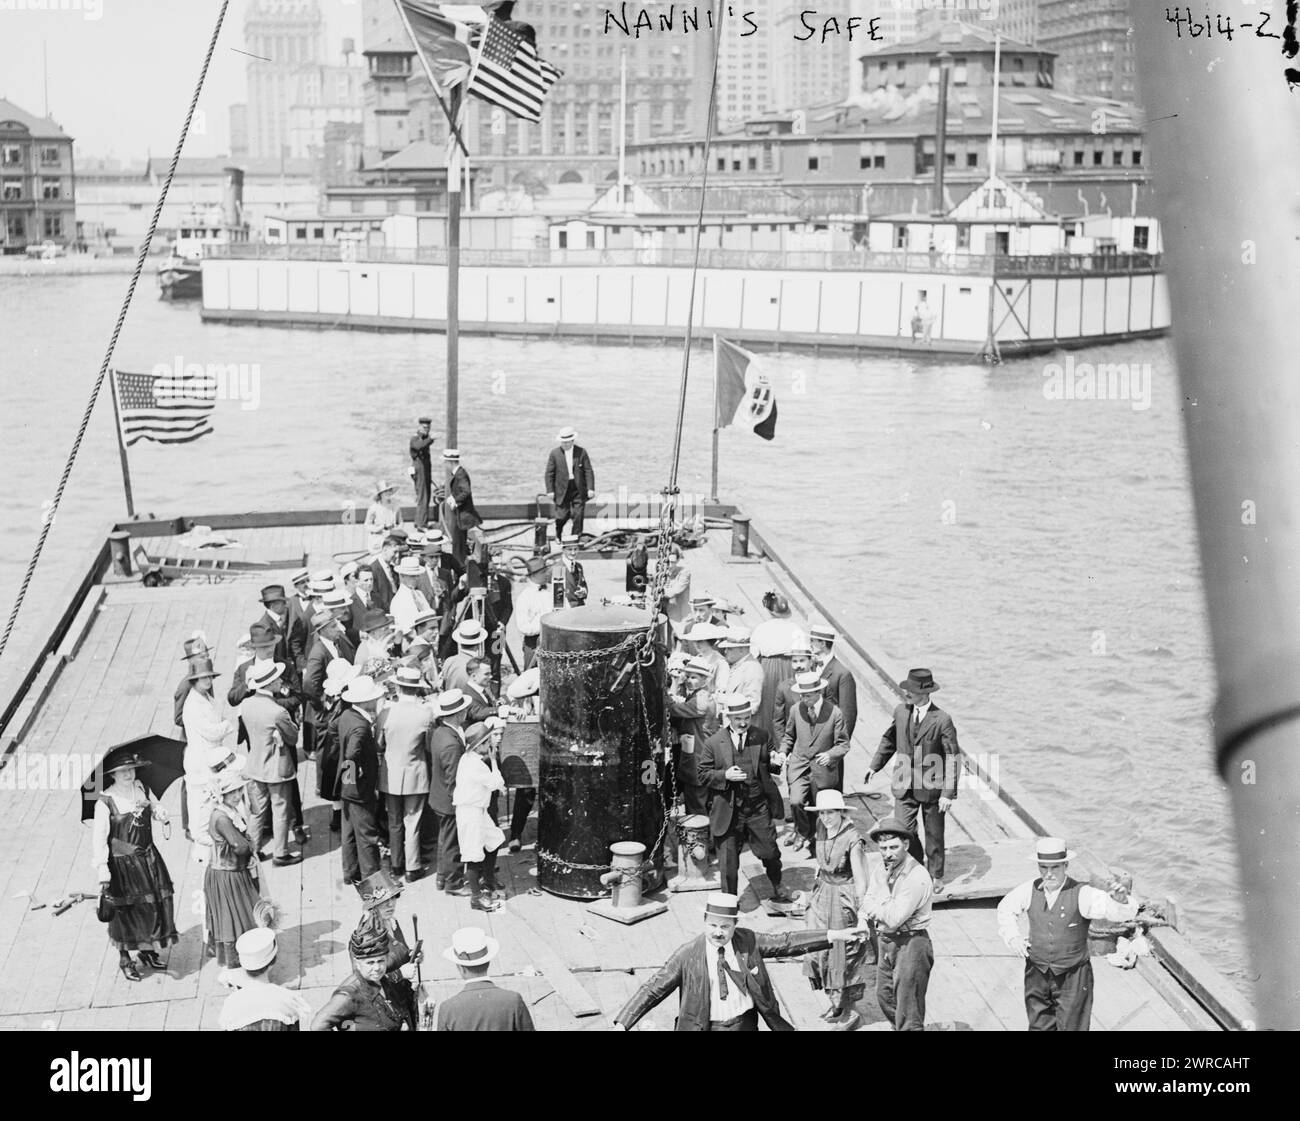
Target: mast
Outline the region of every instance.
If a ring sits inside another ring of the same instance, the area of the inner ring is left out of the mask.
[[[447,216],[446,389],[445,448],[458,448],[458,388],[459,288],[462,155],[459,146],[453,143],[450,147],[447,180],[448,199]],[[457,85],[449,93],[449,114],[452,121],[459,121],[464,94],[463,86]]]
[[[1224,50],[1210,82],[1194,44],[1168,35],[1161,7],[1135,3],[1137,72],[1143,80],[1156,186],[1154,198],[1164,228],[1175,231],[1166,249],[1180,390],[1166,399],[1183,413],[1218,688],[1213,727],[1217,765],[1229,791],[1261,1029],[1300,1029],[1300,942],[1294,937],[1300,918],[1295,859],[1300,847],[1300,818],[1295,811],[1300,775],[1300,590],[1294,567],[1300,552],[1300,447],[1293,432],[1300,405],[1293,339],[1295,280],[1300,274],[1300,215],[1295,208],[1293,170],[1300,166],[1300,135],[1291,124],[1297,111],[1280,51]],[[1267,177],[1254,170],[1268,165],[1281,172]]]
[[[627,190],[626,185],[626,154],[625,150],[626,136],[627,82],[627,52],[625,47],[620,53],[620,99],[618,155],[618,183],[620,211],[626,211]]]
[[[1000,33],[995,33],[994,85],[992,105],[992,118],[989,160],[989,178],[995,177],[997,173],[998,153],[998,136],[1000,101],[1000,78],[1001,38]]]

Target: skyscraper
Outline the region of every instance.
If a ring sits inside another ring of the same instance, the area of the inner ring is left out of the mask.
[[[1035,46],[1038,29],[1039,11],[1042,0],[934,0],[934,5],[918,10],[916,31],[918,35],[929,34],[939,23],[947,21],[977,22],[1019,42]]]
[[[1136,102],[1135,60],[1130,0],[1040,0],[1039,44],[1057,52],[1056,71],[1059,88],[1070,92]]]
[[[247,66],[247,120],[248,152],[251,157],[278,158],[290,148],[289,109],[296,99],[296,72],[303,64],[320,64],[324,58],[324,19],[316,0],[251,0],[244,21],[244,49],[250,56]]]

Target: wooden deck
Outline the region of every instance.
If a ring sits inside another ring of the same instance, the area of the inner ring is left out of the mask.
[[[0,1028],[213,1029],[225,992],[217,982],[218,966],[203,957],[193,900],[203,877],[179,831],[179,784],[163,803],[176,822],[172,837],[159,845],[176,882],[176,912],[182,939],[168,954],[168,971],[128,984],[89,901],[56,916],[51,903],[71,891],[94,892],[89,825],[78,821],[80,773],[53,784],[41,778],[52,755],[81,752],[96,758],[106,747],[151,731],[170,734],[182,639],[200,628],[214,647],[217,669],[229,675],[236,639],[261,612],[256,595],[267,574],[235,573],[151,590],[136,582],[107,582],[64,645],[76,656],[63,668],[0,780]],[[668,895],[668,913],[627,928],[592,915],[583,905],[533,891],[531,844],[516,856],[501,855],[508,901],[496,916],[471,911],[467,900],[436,893],[431,878],[407,888],[397,912],[409,939],[414,914],[427,947],[424,978],[435,1000],[456,991],[453,970],[438,953],[459,926],[484,925],[503,945],[492,974],[527,998],[539,1030],[601,1030],[636,987],[680,944],[700,931],[702,894]],[[1032,872],[1030,830],[993,794],[966,790],[949,818],[948,843],[954,870],[953,898],[935,911],[931,929],[937,955],[927,1008],[930,1023],[957,1029],[1024,1030],[1020,962],[996,936],[995,897]],[[276,977],[318,1007],[350,969],[345,943],[361,912],[355,891],[341,884],[337,837],[328,830],[328,807],[316,800],[313,763],[300,775],[310,839],[303,863],[286,869],[262,865],[266,892],[285,909]],[[1210,1030],[1217,1025],[1154,959],[1123,972],[1098,959],[1094,1030]],[[732,559],[724,535],[713,534],[707,547],[687,554],[693,585],[744,607],[749,625],[766,618],[760,597],[775,585],[786,590],[796,615],[808,615],[806,601],[771,563]],[[358,526],[332,525],[230,530],[251,556],[283,558],[308,554],[311,567],[336,566],[363,549]],[[869,753],[893,703],[874,670],[849,656],[860,683],[861,712],[846,775],[861,814],[883,817],[891,806],[884,775],[863,785]],[[801,1029],[820,1029],[821,998],[810,991],[797,962],[775,963],[772,974],[789,1015]],[[768,886],[760,865],[746,852],[741,873],[753,878],[742,902],[748,926],[772,930],[792,921],[769,918],[758,903]],[[579,1017],[543,973],[561,961],[601,1015]],[[586,563],[593,599],[622,591],[622,561]],[[811,886],[811,864],[787,859],[787,882],[795,889]],[[643,1021],[643,1028],[670,1029],[676,1006],[672,998]],[[166,539],[152,539],[148,552],[163,552]],[[217,680],[223,706],[226,678]]]

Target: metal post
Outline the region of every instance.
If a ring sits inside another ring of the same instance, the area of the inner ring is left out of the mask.
[[[944,186],[946,159],[947,127],[947,104],[950,66],[952,61],[951,53],[942,50],[937,57],[939,72],[939,83],[937,104],[934,197],[932,205],[932,215],[941,215],[946,213],[944,197]]]
[[[737,513],[731,517],[732,528],[731,555],[739,557],[748,557],[750,522],[749,516]]]
[[[1296,853],[1300,850],[1300,817],[1295,812],[1300,775],[1300,587],[1293,575],[1300,549],[1300,446],[1295,439],[1295,417],[1300,414],[1300,383],[1295,376],[1295,288],[1285,280],[1300,274],[1300,220],[1289,170],[1300,166],[1300,133],[1279,124],[1293,119],[1296,109],[1280,53],[1225,50],[1209,82],[1191,41],[1168,36],[1161,7],[1135,4],[1137,71],[1144,83],[1145,103],[1157,119],[1177,108],[1178,118],[1160,119],[1148,128],[1156,188],[1154,198],[1163,228],[1176,232],[1166,250],[1180,389],[1169,400],[1183,415],[1219,692],[1213,722],[1217,765],[1231,799],[1260,1030],[1300,1029],[1300,940],[1300,895],[1295,886]],[[1265,177],[1254,170],[1268,165],[1284,173]],[[1201,408],[1181,408],[1181,402],[1200,400]]]
[[[458,448],[458,389],[459,289],[461,193],[460,173],[461,157],[458,147],[452,146],[447,181],[448,193],[446,335],[446,412],[444,446],[448,448]],[[462,87],[458,86],[451,90],[449,111],[453,121],[458,120],[463,94]],[[449,483],[451,474],[449,469],[446,476]]]

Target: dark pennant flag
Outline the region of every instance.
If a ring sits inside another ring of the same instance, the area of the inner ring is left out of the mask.
[[[143,439],[165,444],[190,442],[212,432],[210,417],[215,405],[217,382],[215,378],[178,378],[173,375],[163,376],[114,371],[122,435],[127,447]]]

